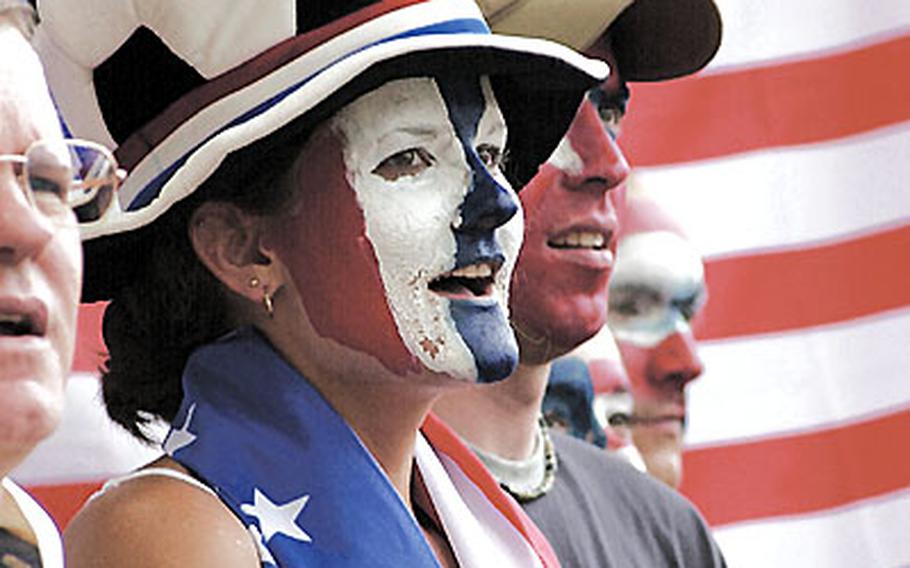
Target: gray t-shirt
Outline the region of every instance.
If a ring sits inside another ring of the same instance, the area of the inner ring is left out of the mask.
[[[601,449],[563,434],[551,432],[559,462],[555,483],[551,490],[541,498],[521,504],[551,543],[563,568],[636,568],[688,567],[695,568],[725,567],[725,562],[702,517],[690,502],[674,491]]]

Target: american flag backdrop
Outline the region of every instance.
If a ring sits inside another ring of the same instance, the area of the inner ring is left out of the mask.
[[[731,566],[910,567],[910,247],[910,3],[905,0],[718,0],[725,24],[723,46],[706,71],[697,77],[635,89],[623,141],[643,189],[668,206],[705,256],[709,300],[696,327],[707,372],[691,386],[683,490],[705,513]]]
[[[700,76],[654,85],[634,85],[631,107],[621,138],[642,189],[669,207],[705,256],[710,299],[696,325],[707,372],[690,387],[688,445],[682,489],[704,512],[731,566],[910,567],[910,318],[910,0],[717,0],[724,19],[724,41],[716,58]],[[39,448],[15,474],[64,525],[85,498],[104,478],[142,463],[156,452],[137,446],[102,417],[95,370],[103,347],[98,335],[99,306],[85,306],[82,315],[76,369],[69,385],[69,403],[61,430]]]

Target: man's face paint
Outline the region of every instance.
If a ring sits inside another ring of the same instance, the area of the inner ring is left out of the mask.
[[[682,438],[686,417],[685,386],[701,374],[703,369],[689,323],[703,303],[706,296],[702,260],[692,245],[672,231],[649,231],[630,235],[623,239],[619,246],[616,265],[610,285],[608,324],[615,337],[630,378],[635,402],[635,414],[633,418],[633,437],[651,473],[672,486],[677,487],[681,479]]]
[[[596,419],[606,434],[608,449],[615,450],[632,444],[630,425],[634,405],[627,374],[616,351],[614,358],[607,354],[586,361],[594,389],[593,411]]]
[[[393,372],[400,375],[425,368],[466,380],[491,381],[510,375],[517,361],[517,347],[507,319],[508,283],[521,240],[522,224],[517,199],[499,170],[499,154],[505,143],[506,128],[488,82],[484,79],[450,81],[416,78],[390,82],[350,103],[312,136],[298,161],[298,181],[304,189],[298,206],[279,224],[277,249],[285,260],[315,331],[349,348],[372,355]]]
[[[628,376],[622,364],[620,354],[613,337],[608,328],[604,327],[596,335],[573,351],[570,355],[557,360],[554,365],[566,359],[576,359],[583,364],[587,382],[593,387],[593,400],[591,404],[594,418],[605,434],[607,449],[615,451],[623,450],[623,457],[629,458],[628,452],[634,453],[634,449],[624,450],[632,445],[630,425],[633,409],[633,401]],[[638,456],[637,461],[642,461]]]
[[[542,405],[542,411],[548,423],[572,436],[589,442],[604,448],[607,442],[604,432],[593,413],[593,387],[588,367],[583,360],[575,356],[566,356],[555,360],[551,366],[546,393]]]
[[[613,75],[608,83],[593,91],[580,107],[567,133],[554,153],[520,194],[526,216],[525,241],[513,281],[512,317],[522,348],[522,360],[531,363],[541,363],[571,350],[595,334],[605,324],[608,280],[613,263],[617,227],[616,202],[622,199],[620,188],[629,174],[629,167],[614,138],[614,132],[629,92],[617,75]]]

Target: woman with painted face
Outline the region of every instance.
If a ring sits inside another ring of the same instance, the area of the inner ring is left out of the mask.
[[[120,208],[82,229],[86,242],[86,299],[110,299],[103,330],[110,354],[104,378],[105,403],[112,418],[141,437],[150,420],[171,422],[160,461],[110,485],[71,522],[66,539],[69,566],[451,566],[547,566],[556,562],[536,529],[447,430],[432,420],[419,432],[439,394],[462,385],[504,379],[516,365],[517,348],[508,323],[508,283],[523,232],[518,201],[501,170],[508,118],[544,108],[547,124],[510,123],[511,135],[534,141],[517,160],[541,160],[554,146],[586,88],[606,75],[606,67],[550,42],[491,35],[473,2],[458,0],[335,2],[330,9],[304,2],[206,2],[206,17],[180,3],[98,0],[74,10],[71,2],[45,0],[37,39],[63,116],[71,130],[104,133],[131,171],[119,196]],[[91,88],[72,89],[72,76],[92,77]],[[97,13],[108,14],[106,35],[93,28]],[[545,90],[536,90],[536,76],[551,76]]]

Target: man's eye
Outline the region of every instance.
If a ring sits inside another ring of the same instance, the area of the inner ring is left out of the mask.
[[[380,176],[387,181],[394,181],[405,176],[413,176],[422,172],[433,165],[435,160],[431,154],[422,148],[412,148],[397,153],[383,160],[372,172],[372,173]]]
[[[614,140],[618,137],[621,131],[621,121],[623,117],[623,111],[615,107],[604,107],[597,109],[602,123],[605,129]]]
[[[28,184],[36,198],[43,195],[48,196],[52,196],[61,200],[65,199],[66,189],[62,183],[50,178],[34,175],[29,175]]]
[[[704,292],[700,292],[690,297],[674,302],[675,306],[687,321],[691,321],[701,308],[704,302],[705,296]]]
[[[567,429],[569,425],[569,422],[566,416],[559,412],[549,411],[544,414],[544,419],[549,427]]]
[[[641,304],[634,298],[628,299],[609,303],[609,310],[615,314],[630,317],[639,316],[642,311],[642,307],[638,304]]]
[[[612,427],[621,427],[628,426],[631,422],[631,417],[629,414],[622,412],[617,412],[608,416],[607,420],[608,424]]]
[[[503,160],[503,155],[501,149],[495,146],[487,144],[481,144],[476,150],[479,157],[487,169],[493,170],[501,167]]]

